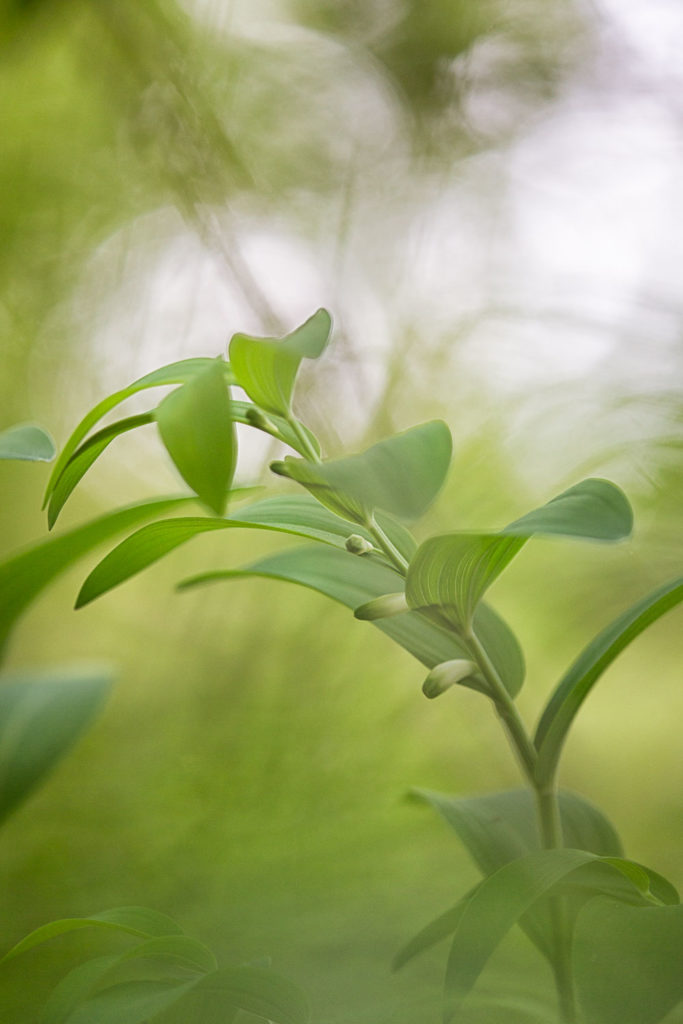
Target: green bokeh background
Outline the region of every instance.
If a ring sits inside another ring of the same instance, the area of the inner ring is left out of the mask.
[[[240,564],[282,542],[248,535],[202,538],[77,615],[71,610],[86,564],[66,574],[25,616],[13,637],[7,667],[59,664],[96,657],[116,664],[119,679],[105,713],[37,794],[7,822],[0,837],[0,938],[3,950],[39,923],[121,904],[146,904],[174,916],[229,964],[265,955],[308,990],[318,1024],[408,1024],[437,1020],[444,955],[442,947],[393,977],[388,964],[399,945],[475,882],[475,870],[441,821],[404,798],[413,785],[464,794],[518,785],[517,770],[487,706],[470,690],[424,701],[421,667],[370,626],[308,591],[256,580],[174,595],[175,582],[199,570]],[[213,217],[220,211],[227,272],[250,312],[251,323],[225,322],[219,333],[294,326],[254,264],[243,264],[230,233],[250,218],[293,227],[312,247],[354,254],[344,226],[350,168],[365,184],[357,204],[377,202],[386,171],[396,211],[417,202],[414,182],[459,174],[477,153],[506,144],[519,126],[504,121],[485,136],[464,115],[467,84],[445,85],[443,68],[489,38],[504,39],[513,53],[497,86],[538,111],[547,109],[568,66],[578,66],[591,46],[592,23],[580,5],[432,0],[404,5],[309,0],[265,8],[251,37],[230,29],[237,4],[197,5],[221,20],[222,31],[170,4],[14,1],[1,15],[0,318],[0,428],[22,420],[38,420],[61,442],[93,401],[158,363],[215,350],[154,352],[142,367],[133,337],[104,352],[88,332],[90,308],[113,310],[118,297],[105,275],[84,297],[82,282],[106,239],[154,211],[166,210],[211,249]],[[608,549],[539,542],[529,548],[491,594],[520,637],[530,667],[520,706],[532,721],[552,684],[585,641],[638,596],[681,570],[680,514],[683,480],[675,380],[656,399],[656,431],[651,430],[653,398],[603,378],[587,446],[565,411],[584,397],[590,382],[575,377],[543,392],[554,433],[542,458],[518,423],[539,414],[531,396],[502,397],[457,354],[464,326],[457,312],[429,344],[378,274],[377,300],[395,308],[393,345],[379,353],[347,327],[354,295],[339,293],[341,323],[330,359],[304,379],[299,404],[333,452],[436,415],[450,422],[456,444],[453,473],[420,535],[457,526],[492,527],[510,520],[588,472],[612,476],[628,489],[639,524],[633,542]],[[617,824],[629,855],[680,883],[680,612],[673,612],[622,656],[585,707],[567,750],[563,783],[596,801]],[[125,502],[179,487],[150,429],[108,453],[64,512],[64,527]],[[315,101],[329,85],[329,48],[374,75],[391,96],[401,129],[386,155],[349,149],[333,107]],[[35,1022],[41,998],[88,941],[74,935],[7,967],[0,981],[0,1018],[19,1024]],[[6,553],[45,535],[40,507],[46,467],[0,464],[0,539]],[[551,980],[522,935],[507,939],[480,983],[481,994],[507,988],[552,1006]],[[626,407],[651,427],[615,450],[613,421]],[[367,409],[349,413],[344,395],[378,375],[382,381]],[[292,41],[262,45],[257,30],[281,23],[301,31]],[[472,1008],[465,1021],[528,1021],[529,1014]],[[374,249],[393,248],[401,220],[386,216]],[[248,453],[246,473],[267,480],[266,453]],[[303,316],[331,297],[302,294]],[[122,248],[133,261],[144,229]],[[145,260],[140,261],[140,296],[145,297]]]

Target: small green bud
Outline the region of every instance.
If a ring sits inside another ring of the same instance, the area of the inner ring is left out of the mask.
[[[363,537],[357,534],[352,534],[346,539],[345,544],[346,550],[353,554],[363,555],[373,550],[373,545]]]
[[[408,610],[404,591],[383,595],[356,608],[353,615],[357,618],[366,621],[371,621],[399,614]]]
[[[246,411],[245,415],[249,425],[270,433],[276,432],[276,427],[264,414],[261,410],[253,406],[249,406]]]
[[[454,659],[439,664],[432,669],[423,683],[422,691],[428,699],[434,699],[454,685],[461,683],[477,671],[474,663],[464,659]]]

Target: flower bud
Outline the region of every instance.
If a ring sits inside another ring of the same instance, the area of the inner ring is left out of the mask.
[[[357,534],[353,534],[346,538],[345,544],[346,550],[352,554],[363,555],[373,550],[373,545],[363,537]]]
[[[249,406],[246,410],[245,417],[249,424],[254,427],[270,433],[277,431],[275,425],[266,417],[262,411],[254,406]]]
[[[423,684],[422,690],[427,699],[434,699],[454,685],[461,683],[477,671],[474,663],[464,659],[454,659],[436,665],[430,672]]]
[[[404,592],[399,592],[380,596],[356,608],[353,615],[359,620],[371,621],[399,614],[408,610],[407,604]]]

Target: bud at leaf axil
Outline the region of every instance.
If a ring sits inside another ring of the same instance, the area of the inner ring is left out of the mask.
[[[473,662],[463,659],[454,659],[439,664],[432,669],[423,684],[422,691],[427,698],[434,699],[454,685],[458,684],[476,673],[477,669]]]
[[[372,621],[396,615],[409,610],[404,592],[397,592],[380,596],[356,608],[353,615],[358,619]]]

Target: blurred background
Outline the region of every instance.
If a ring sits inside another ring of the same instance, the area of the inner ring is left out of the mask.
[[[149,0],[4,0],[0,17],[0,428],[33,419],[61,442],[95,401],[161,364],[193,355],[218,355],[234,331],[281,336],[324,304],[335,316],[334,343],[299,388],[299,414],[319,433],[329,454],[353,450],[423,419],[445,417],[456,441],[449,484],[419,533],[502,525],[587,475],[606,475],[625,487],[637,511],[635,540],[612,549],[538,541],[491,592],[525,647],[529,676],[520,701],[529,722],[576,651],[633,600],[681,570],[680,504],[683,493],[683,303],[680,293],[683,198],[683,6],[672,0]],[[0,835],[1,948],[47,920],[138,902],[172,914],[230,964],[265,954],[308,990],[318,1024],[411,1024],[438,1020],[443,947],[391,977],[389,959],[403,942],[474,883],[476,872],[444,824],[404,798],[411,785],[464,794],[518,785],[517,769],[485,704],[470,690],[424,701],[421,667],[369,626],[311,592],[253,580],[175,595],[174,583],[197,570],[238,565],[283,543],[251,534],[202,538],[76,615],[71,609],[86,563],[60,580],[25,616],[12,641],[8,668],[105,658],[118,667],[116,692],[96,726]],[[563,782],[600,804],[618,826],[630,855],[681,883],[680,613],[673,612],[623,655],[588,702],[567,748]],[[66,508],[61,530],[105,509],[180,488],[151,427],[116,440]],[[10,462],[0,465],[0,545],[7,552],[46,534],[40,504],[48,470]],[[26,1024],[82,940],[76,935],[6,969],[2,1019]],[[481,996],[505,983],[551,1006],[550,981],[521,934],[506,941],[480,984]],[[264,481],[272,448],[243,435],[240,481]],[[504,1020],[482,1004],[463,1023]],[[523,1008],[504,1021],[531,1020]]]

